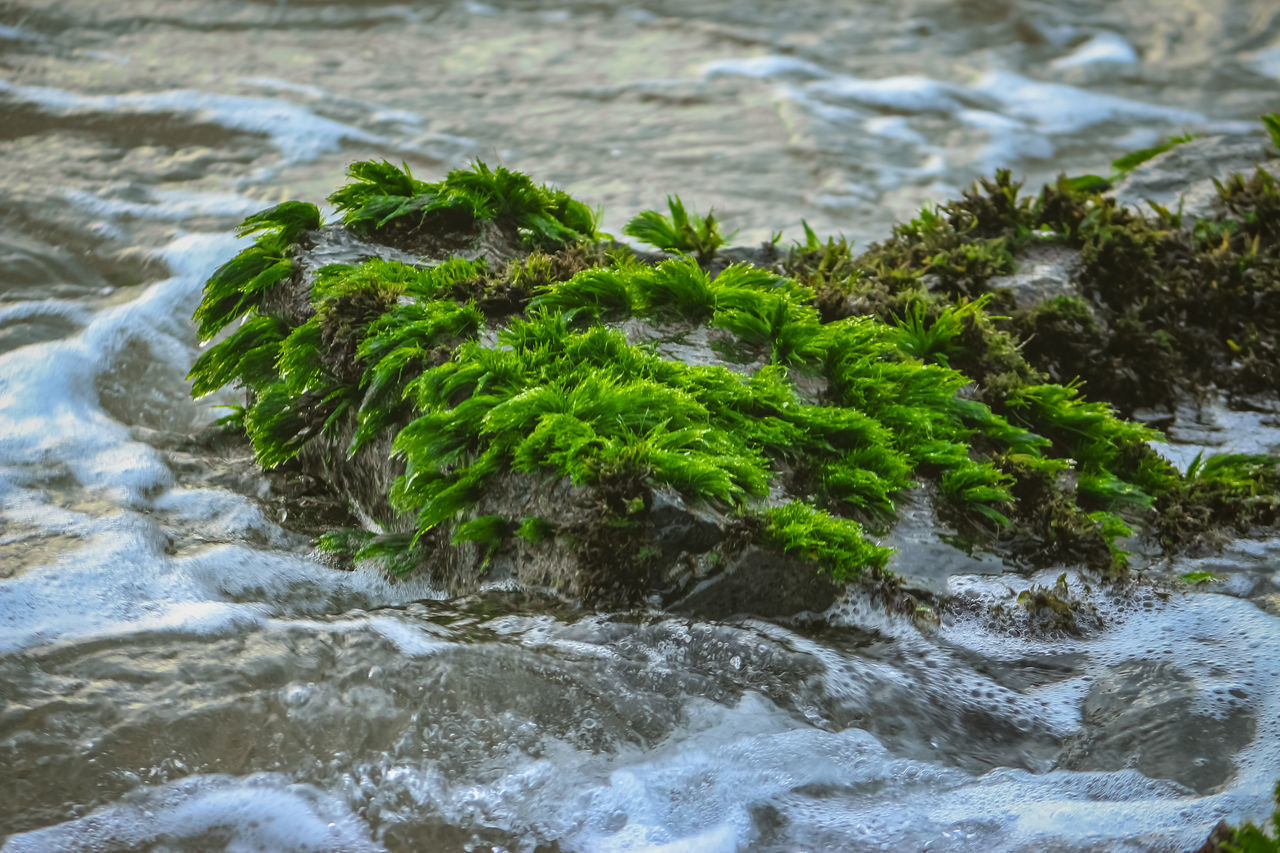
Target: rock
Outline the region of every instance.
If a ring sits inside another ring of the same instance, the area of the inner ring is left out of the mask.
[[[1082,731],[1072,739],[1058,759],[1058,765],[1066,769],[1112,771],[1131,767],[1153,779],[1171,779],[1203,795],[1220,791],[1235,773],[1234,754],[1252,742],[1257,721],[1244,705],[1231,706],[1225,713],[1209,716],[1196,708],[1204,686],[1172,664],[1132,660],[1111,668],[1095,680],[1082,706]]]
[[[356,181],[335,195],[356,231],[321,224],[315,205],[291,201],[254,216],[260,241],[214,272],[197,315],[205,339],[226,334],[191,370],[199,394],[239,381],[249,392],[241,422],[263,467],[291,465],[347,503],[365,529],[330,531],[322,545],[360,560],[379,558],[393,575],[420,572],[455,597],[490,588],[545,591],[587,606],[626,607],[645,602],[712,618],[744,614],[779,617],[826,611],[847,584],[867,577],[912,613],[947,589],[947,577],[1070,561],[1105,573],[1124,569],[1113,540],[1126,529],[1119,516],[1095,510],[1183,493],[1176,471],[1151,475],[1148,435],[1085,399],[1074,385],[1053,385],[1025,355],[1033,338],[1072,350],[1061,384],[1096,362],[1112,375],[1137,363],[1127,350],[1100,360],[1109,338],[1135,334],[1102,315],[1106,286],[1139,303],[1164,270],[1145,270],[1142,282],[1098,280],[1099,254],[1087,231],[1110,206],[1095,195],[1050,188],[1035,205],[1019,202],[1007,172],[973,190],[946,218],[934,210],[857,259],[842,239],[781,255],[775,246],[673,257],[601,242],[586,206],[517,174],[478,165],[430,186],[372,160],[351,168]],[[1212,498],[1226,523],[1273,481],[1250,468]],[[1038,327],[1018,340],[985,311],[987,290],[1003,291]],[[1153,220],[1122,217],[1137,241],[1191,237]],[[1095,734],[1064,761],[1094,761],[1111,735],[1101,705]],[[1161,312],[1139,330],[1165,355],[1176,331]],[[827,316],[822,307],[830,295],[866,302],[865,317]],[[377,258],[389,263],[333,271],[318,294],[313,286],[320,268]],[[1071,241],[1090,249],[1091,279],[1076,288],[1081,260]],[[1045,593],[1040,610],[1072,609],[1068,596]],[[961,536],[1002,557],[972,555],[954,544]],[[1010,246],[1021,252],[1017,273],[990,278],[1010,268]],[[1105,267],[1127,276],[1132,253]],[[1081,437],[1109,452],[1082,454]],[[935,498],[958,531],[940,523]],[[1080,480],[1059,475],[1079,466]]]
[[[1257,168],[1263,168],[1280,179],[1280,161],[1267,162],[1268,157],[1274,156],[1274,148],[1257,136],[1211,136],[1194,139],[1171,149],[1138,166],[1114,187],[1111,193],[1120,203],[1135,209],[1146,210],[1148,199],[1174,211],[1180,208],[1187,219],[1209,217],[1213,212],[1212,203],[1217,194],[1213,179],[1224,180],[1234,173],[1249,175]]]
[[[1078,296],[1080,292],[1072,280],[1080,264],[1080,253],[1076,249],[1060,245],[1050,245],[1031,243],[1017,258],[1017,271],[1009,275],[994,277],[989,280],[989,287],[993,290],[1003,289],[1010,292],[1018,308],[1029,308],[1049,299],[1064,296]]]
[[[702,566],[705,576],[691,578],[691,588],[663,598],[663,607],[671,612],[692,614],[702,619],[720,619],[743,614],[767,618],[792,617],[804,614],[821,614],[834,604],[842,592],[842,586],[814,571],[811,563],[749,545],[721,567],[715,564]]]
[[[652,532],[652,539],[670,554],[686,551],[697,553],[705,553],[723,541],[725,534],[725,520],[723,515],[704,509],[690,509],[681,495],[669,486],[661,486],[651,490],[651,496],[645,520]]]
[[[899,503],[899,520],[883,543],[897,552],[890,558],[889,567],[909,585],[939,595],[947,594],[947,579],[953,575],[968,574],[991,575],[1008,571],[1005,562],[996,556],[978,551],[968,553],[947,540],[955,541],[957,532],[939,520],[928,491],[921,487],[915,487]]]

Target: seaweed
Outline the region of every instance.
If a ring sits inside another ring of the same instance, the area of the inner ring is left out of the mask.
[[[827,567],[835,580],[845,582],[858,579],[867,568],[879,573],[883,571],[892,551],[867,541],[861,527],[856,522],[832,516],[828,513],[800,502],[794,502],[766,511],[762,535],[765,541],[784,551]]]
[[[1280,853],[1280,783],[1277,783],[1273,794],[1276,804],[1276,809],[1270,817],[1270,834],[1268,834],[1267,820],[1260,826],[1249,821],[1238,827],[1231,827],[1224,821],[1215,826],[1207,841],[1196,853]]]
[[[267,290],[293,273],[293,263],[289,256],[291,248],[306,232],[320,227],[319,211],[314,205],[296,201],[288,201],[250,216],[237,228],[237,236],[259,235],[255,243],[218,268],[206,283],[202,300],[194,314],[200,341],[208,340],[239,318],[258,306]]]
[[[478,159],[468,168],[451,170],[441,182],[427,183],[413,177],[407,164],[397,167],[387,161],[366,160],[352,164],[347,171],[352,181],[329,196],[348,228],[367,237],[386,235],[393,226],[443,234],[474,231],[481,222],[493,222],[520,235],[529,247],[553,247],[596,239],[597,213],[561,190],[533,183],[526,175],[501,167],[491,168]]]
[[[1110,179],[1112,183],[1122,179],[1139,166],[1157,156],[1189,142],[1196,138],[1194,134],[1185,134],[1172,137],[1153,146],[1130,152],[1112,161],[1112,170]]]
[[[642,211],[623,227],[623,233],[664,251],[694,254],[701,263],[707,263],[719,248],[733,236],[726,237],[720,233],[718,221],[711,210],[704,216],[687,211],[679,195],[667,196],[667,205],[670,213],[669,217],[654,210]]]

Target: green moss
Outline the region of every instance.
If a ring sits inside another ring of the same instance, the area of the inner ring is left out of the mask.
[[[563,283],[546,286],[530,306],[563,313],[568,319],[621,320],[633,315],[663,321],[705,322],[733,333],[744,345],[766,350],[775,364],[814,364],[821,356],[818,315],[811,305],[813,293],[793,281],[748,264],[734,264],[713,279],[691,258],[670,259],[652,267],[636,264],[587,271]]]
[[[1280,113],[1269,113],[1261,116],[1260,118],[1270,137],[1273,144],[1280,150]]]
[[[666,197],[670,217],[653,210],[643,211],[624,226],[623,233],[664,251],[694,254],[703,263],[709,260],[728,239],[720,233],[719,224],[710,210],[705,217],[687,211],[679,195]]]
[[[238,236],[259,235],[255,243],[216,270],[206,284],[203,298],[194,315],[200,339],[205,342],[234,321],[257,307],[267,290],[293,273],[293,263],[289,256],[290,249],[308,231],[320,227],[319,209],[310,204],[290,200],[248,217],[237,230]]]
[[[1177,135],[1161,142],[1154,146],[1130,152],[1112,161],[1112,171],[1110,180],[1114,182],[1124,178],[1134,169],[1157,156],[1185,143],[1189,142],[1196,137],[1191,134]]]
[[[1175,547],[1208,535],[1232,529],[1245,534],[1254,526],[1272,526],[1280,524],[1280,458],[1256,455],[1224,454],[1204,458],[1197,456],[1183,477],[1177,480],[1161,497],[1156,506],[1159,530],[1167,545]]]
[[[865,570],[882,571],[893,551],[868,542],[861,527],[855,522],[833,516],[821,510],[800,502],[794,502],[768,510],[764,516],[763,539],[783,551],[824,566],[836,581],[849,581],[857,579]]]
[[[492,222],[518,233],[528,245],[549,248],[596,238],[596,213],[560,190],[533,183],[527,176],[501,167],[491,169],[479,159],[466,169],[454,169],[441,182],[429,183],[414,179],[406,164],[401,169],[385,161],[363,161],[350,165],[348,172],[351,182],[328,197],[342,215],[344,224],[356,232],[370,237],[394,235],[406,231],[424,231],[444,234],[473,231],[482,222]]]
[[[556,531],[556,524],[541,517],[529,516],[523,519],[515,532],[518,536],[531,544],[537,545],[554,538]]]
[[[501,516],[495,515],[483,515],[457,525],[456,529],[452,538],[452,544],[456,545],[465,542],[475,542],[493,548],[500,543],[510,528],[509,522]]]
[[[957,301],[990,294],[990,308],[1012,315],[970,335],[956,365],[981,383],[984,400],[1000,409],[1002,389],[1033,379],[1016,375],[1029,367],[1060,383],[1081,379],[1094,399],[1111,402],[1126,413],[1142,407],[1165,406],[1214,384],[1231,392],[1264,393],[1280,385],[1280,198],[1275,179],[1263,170],[1221,182],[1214,216],[1192,223],[1157,205],[1147,215],[1131,211],[1102,195],[1109,181],[1084,182],[1065,178],[1029,196],[1003,169],[992,178],[979,181],[956,201],[922,210],[917,218],[896,228],[892,237],[857,257],[834,240],[823,246],[813,234],[793,254],[787,269],[815,290],[824,319],[835,319],[850,312],[871,313],[886,320],[936,317]],[[1014,271],[1019,253],[1033,244],[1048,243],[1079,250],[1082,264],[1075,277],[1082,295],[1016,312],[1008,293],[990,290],[992,278]],[[1116,177],[1186,138],[1181,137],[1115,161]],[[1006,346],[988,344],[993,334],[1028,342],[1022,359],[1008,359]],[[1003,352],[997,364],[987,356]]]

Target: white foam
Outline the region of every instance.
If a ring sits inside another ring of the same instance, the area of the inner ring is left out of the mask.
[[[280,100],[223,94],[193,90],[175,90],[136,94],[86,95],[56,88],[18,85],[0,80],[0,92],[40,106],[48,110],[65,113],[100,113],[148,115],[160,113],[187,114],[197,121],[215,123],[231,129],[266,134],[288,162],[304,162],[340,148],[341,142],[348,141],[370,144],[384,144],[386,140],[355,127],[325,118],[304,107]]]
[[[140,193],[146,200],[115,199],[73,188],[63,190],[64,197],[82,209],[100,216],[137,218],[176,221],[195,216],[244,216],[258,211],[267,206],[264,202],[233,193],[197,193],[175,190],[159,190],[147,188]]]
[[[1051,159],[1055,152],[1055,145],[1045,134],[1031,130],[1025,121],[986,110],[966,109],[956,114],[956,118],[972,127],[986,131],[990,134],[990,142],[980,151],[975,164],[984,172],[1007,166],[1023,158]]]
[[[49,299],[0,305],[0,324],[8,323],[45,317],[54,317],[82,325],[89,322],[91,314],[81,303],[75,301]]]
[[[302,84],[278,78],[260,77],[238,77],[239,82],[271,91],[283,91],[301,94],[318,99],[327,99],[332,97],[330,93],[319,87],[308,84]]]
[[[304,537],[289,533],[267,519],[259,507],[241,495],[220,489],[192,489],[179,487],[168,489],[151,502],[153,509],[170,513],[173,518],[199,527],[203,537],[215,539],[256,541],[280,549],[300,546],[306,542]]]
[[[5,25],[0,25],[0,39],[15,41],[38,41],[43,42],[48,40],[47,36],[42,34]]]
[[[868,133],[885,138],[917,145],[925,145],[927,141],[924,136],[909,126],[907,116],[876,116],[866,120],[863,125]]]
[[[709,80],[717,77],[738,76],[759,79],[770,79],[782,77],[795,78],[825,78],[831,76],[830,72],[813,62],[790,56],[769,55],[742,59],[727,59],[708,62],[699,67],[699,73]]]
[[[1249,804],[1263,801],[1275,782],[1275,768],[1280,767],[1280,664],[1280,621],[1248,601],[1215,592],[1198,592],[1165,599],[1140,589],[1126,597],[1096,589],[1087,592],[1081,578],[1069,572],[1069,588],[1098,610],[1105,627],[1101,633],[1083,638],[1057,637],[1050,639],[993,635],[982,623],[963,619],[943,627],[943,638],[990,658],[1030,654],[1080,654],[1088,660],[1078,668],[1085,674],[1038,691],[1039,698],[1050,703],[1048,713],[1058,716],[1077,714],[1093,674],[1132,660],[1169,662],[1195,683],[1194,712],[1215,717],[1247,705],[1259,728],[1252,744],[1237,756],[1239,769],[1230,794]],[[1051,585],[1054,572],[1045,572],[1032,578],[953,578],[952,591],[1011,606],[1017,593],[1035,583]],[[1260,560],[1275,559],[1270,544],[1262,543]],[[1185,560],[1174,573],[1206,566]],[[1239,702],[1227,692],[1234,687],[1244,689],[1245,697]]]
[[[456,647],[455,643],[434,635],[429,631],[430,623],[419,625],[412,625],[403,620],[388,616],[382,615],[370,618],[368,625],[377,633],[394,644],[401,653],[409,657],[421,657],[434,655]]]
[[[242,243],[230,236],[182,235],[157,253],[175,275],[148,287],[137,299],[93,314],[81,331],[65,339],[26,346],[0,355],[0,494],[4,519],[85,538],[83,546],[63,553],[54,565],[32,568],[0,582],[0,649],[11,650],[87,637],[160,630],[213,631],[257,623],[271,614],[325,611],[337,598],[356,596],[363,601],[396,602],[433,595],[424,584],[392,584],[375,572],[338,572],[293,554],[258,550],[242,545],[222,545],[191,553],[190,545],[218,540],[253,541],[266,548],[294,550],[305,546],[304,540],[277,527],[250,500],[223,490],[179,487],[162,453],[133,437],[128,427],[113,420],[99,404],[96,382],[130,347],[143,346],[159,363],[186,366],[194,355],[189,317],[196,304],[204,277]],[[60,508],[40,487],[59,472],[65,472],[73,496],[96,507],[85,513]],[[58,309],[55,303],[5,309],[15,314]],[[181,537],[189,552],[171,557],[173,536]]]
[[[1144,121],[1157,121],[1175,127],[1199,126],[1205,123],[1204,116],[1193,111],[1140,102],[1066,85],[1035,81],[1012,72],[999,70],[984,73],[971,91],[1000,104],[1003,113],[1034,124],[1038,129],[1050,133],[1071,133],[1108,122],[1132,124]]]
[[[225,776],[195,776],[161,787],[136,790],[124,802],[104,807],[82,818],[9,838],[3,848],[4,853],[45,853],[56,850],[185,849],[218,849],[241,853],[336,850],[358,852],[383,850],[369,838],[368,830],[339,799],[308,785],[293,784],[285,775],[263,773],[241,779]]]
[[[913,75],[903,75],[871,80],[849,77],[840,77],[807,84],[808,91],[821,97],[843,103],[865,107],[914,113],[935,113],[952,114],[981,102],[983,98],[975,97],[966,87]]]
[[[180,237],[162,254],[180,273],[148,288],[137,300],[101,311],[77,336],[31,345],[0,355],[0,467],[65,464],[82,486],[124,506],[142,506],[147,493],[170,485],[172,476],[159,454],[147,445],[130,441],[127,428],[111,419],[98,404],[95,380],[134,342],[145,345],[162,363],[185,364],[191,359],[189,316],[194,308],[203,276],[234,249],[238,242],[230,236]]]
[[[986,110],[965,109],[957,113],[956,117],[967,125],[994,133],[1005,133],[1026,131],[1027,127],[1026,123],[1017,119]]]
[[[1110,32],[1103,32],[1096,35],[1067,55],[1059,58],[1050,63],[1054,69],[1064,69],[1088,66],[1113,66],[1136,65],[1140,61],[1137,52],[1131,44],[1118,34]]]

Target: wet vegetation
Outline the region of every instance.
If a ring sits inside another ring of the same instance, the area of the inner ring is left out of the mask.
[[[596,212],[559,190],[535,184],[527,176],[499,167],[492,169],[479,160],[470,168],[452,170],[441,182],[429,183],[413,178],[407,166],[399,168],[386,161],[359,161],[349,168],[350,183],[329,196],[348,228],[362,236],[381,237],[391,243],[410,235],[443,239],[459,233],[471,233],[486,222],[501,230],[518,234],[528,246],[547,248],[596,238]]]
[[[718,249],[730,239],[720,233],[719,224],[710,210],[706,216],[689,213],[678,195],[668,196],[667,201],[670,217],[653,210],[643,211],[622,228],[624,234],[662,250],[670,252],[696,255],[700,262],[707,263]]]
[[[320,223],[315,207],[291,201],[250,217],[240,230],[258,241],[212,275],[196,315],[202,340],[216,339],[191,368],[194,395],[239,383],[249,394],[236,416],[264,468],[288,464],[309,447],[332,467],[393,457],[397,471],[374,515],[381,531],[337,530],[321,538],[322,548],[380,561],[392,574],[438,569],[451,549],[468,549],[479,572],[504,549],[537,555],[562,544],[651,582],[664,544],[645,540],[654,489],[671,489],[734,531],[692,548],[719,561],[746,540],[815,565],[839,582],[884,575],[890,552],[873,539],[891,527],[904,492],[923,483],[945,519],[969,540],[1029,566],[1067,560],[1113,576],[1127,566],[1126,539],[1142,534],[1173,550],[1223,528],[1245,529],[1280,522],[1280,468],[1273,457],[1208,457],[1179,472],[1152,449],[1158,431],[1120,416],[1141,406],[1166,406],[1215,386],[1232,394],[1273,393],[1280,383],[1280,189],[1265,170],[1219,183],[1216,218],[1191,222],[1157,205],[1144,214],[1121,207],[1095,182],[1064,178],[1031,197],[1003,170],[947,205],[931,207],[859,256],[843,238],[820,239],[812,230],[773,268],[734,263],[713,276],[706,265],[724,241],[712,216],[690,215],[677,197],[668,198],[670,217],[647,210],[623,232],[678,256],[653,263],[598,235],[593,211],[564,193],[480,162],[429,184],[384,161],[351,166],[351,182],[331,196],[347,228],[366,240],[408,247],[423,259],[418,265],[377,260],[322,268],[305,282],[295,261]],[[1031,246],[1064,247],[1080,256],[1070,292],[1026,304],[1000,284]],[[503,510],[494,499],[512,480],[567,483],[595,496],[590,524]],[[1070,605],[1061,590],[1035,589],[1021,605],[1057,617]],[[270,290],[307,291],[303,319],[273,309]],[[683,361],[664,354],[663,343],[680,343],[697,331],[701,354]],[[495,240],[506,246],[499,263],[459,251]],[[1160,152],[1153,149],[1116,163],[1117,175]]]
[[[1269,393],[1279,386],[1277,342],[1280,338],[1280,186],[1262,168],[1218,183],[1214,217],[1193,221],[1156,204],[1147,212],[1132,211],[1104,193],[1110,182],[1065,178],[1028,196],[1006,170],[976,184],[954,202],[924,209],[917,218],[896,228],[892,237],[857,257],[846,244],[820,243],[812,232],[788,261],[788,273],[815,288],[825,317],[871,313],[889,322],[907,315],[919,326],[952,309],[957,300],[988,297],[995,316],[968,321],[967,360],[957,365],[984,385],[984,399],[999,407],[1003,390],[1025,380],[1028,367],[1061,384],[1079,379],[1092,399],[1107,402],[1126,414],[1148,407],[1166,407],[1215,387],[1237,395]],[[1027,305],[1004,285],[1020,254],[1047,247],[1069,250],[1079,258],[1068,292]],[[1114,178],[1186,138],[1116,160]],[[1008,357],[1008,341],[1019,341],[1022,358]]]

